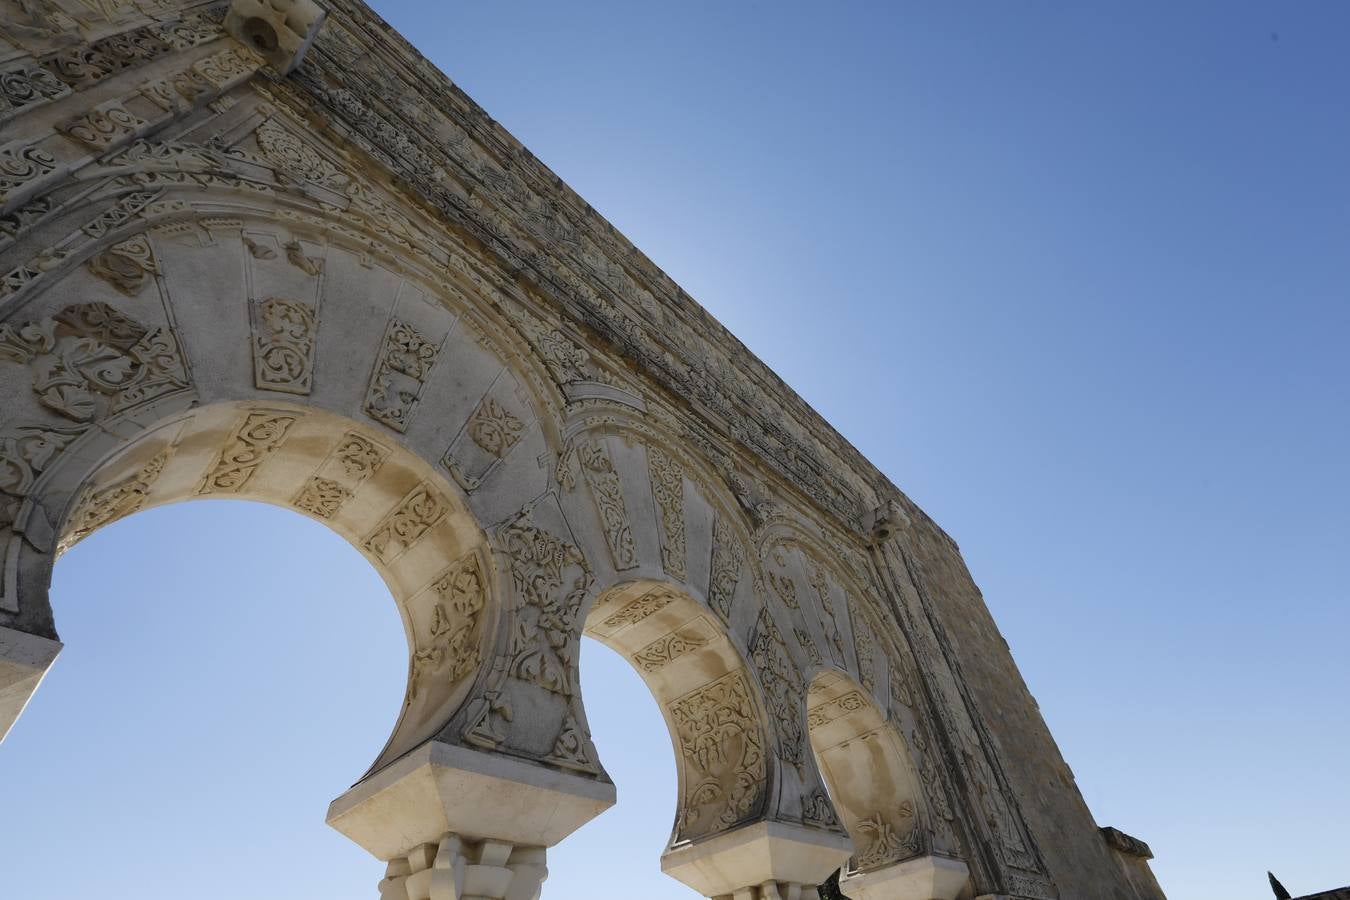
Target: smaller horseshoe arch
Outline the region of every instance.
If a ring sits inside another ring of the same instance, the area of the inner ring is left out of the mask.
[[[838,813],[856,848],[840,887],[855,900],[956,900],[968,895],[968,872],[964,862],[932,854],[929,817],[921,785],[904,740],[860,685],[843,670],[828,668],[815,674],[808,691],[808,720],[811,746]]]

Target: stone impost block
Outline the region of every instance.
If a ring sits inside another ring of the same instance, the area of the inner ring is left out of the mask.
[[[327,823],[380,859],[390,861],[405,857],[424,845],[438,846],[447,835],[458,835],[471,842],[495,841],[515,847],[551,847],[614,804],[617,795],[612,784],[534,765],[514,758],[432,741],[358,783],[330,805]]]
[[[968,868],[963,861],[937,856],[926,856],[907,860],[884,868],[844,877],[840,883],[841,892],[854,900],[955,900],[969,882]]]
[[[21,713],[63,646],[60,642],[0,626],[0,740],[2,740]]]
[[[737,900],[785,900],[801,896],[801,886],[814,886],[826,880],[832,872],[845,863],[854,850],[848,837],[781,822],[757,822],[704,840],[670,849],[662,858],[662,871],[708,898],[733,898]]]

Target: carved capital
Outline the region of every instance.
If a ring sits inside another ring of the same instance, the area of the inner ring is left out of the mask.
[[[854,900],[954,900],[969,883],[969,872],[965,863],[959,860],[935,856],[925,856],[907,860],[888,867],[844,877],[840,882],[840,891]]]
[[[62,647],[61,642],[0,626],[0,741],[4,738],[10,727],[22,712],[30,697],[34,693]]]

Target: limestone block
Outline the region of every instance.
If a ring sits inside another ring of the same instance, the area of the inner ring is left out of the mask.
[[[62,647],[60,642],[0,626],[0,741],[5,736],[34,693]]]
[[[225,19],[224,26],[228,33],[262,55],[279,74],[285,75],[299,65],[322,24],[327,12],[311,0],[233,0]]]
[[[925,856],[904,861],[888,867],[845,877],[840,882],[841,891],[854,900],[955,900],[969,883],[969,870],[963,861],[943,857]]]
[[[327,823],[382,860],[404,858],[424,845],[439,846],[447,834],[462,835],[468,839],[535,848],[553,846],[616,802],[613,784],[527,763],[514,758],[431,741],[357,784],[330,805]],[[515,856],[517,866],[542,865],[542,857],[530,860]]]
[[[740,900],[799,900],[802,886],[820,884],[852,854],[852,844],[847,837],[783,822],[757,822],[700,842],[687,844],[668,851],[662,858],[662,871],[708,898],[732,898]]]

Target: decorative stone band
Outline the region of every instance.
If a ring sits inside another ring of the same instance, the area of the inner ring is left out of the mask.
[[[514,758],[431,741],[364,779],[330,804],[327,823],[381,860],[396,862],[424,852],[426,844],[441,849],[449,834],[460,839],[455,858],[498,860],[500,843],[517,849],[551,847],[615,803],[615,787],[610,783],[537,766]],[[434,900],[456,900],[477,895],[471,891],[466,894],[432,894]],[[409,894],[409,900],[425,900],[427,895]]]
[[[969,884],[969,873],[966,864],[960,860],[934,856],[926,856],[911,859],[880,869],[845,877],[840,882],[840,891],[852,900],[955,900]]]
[[[662,871],[704,896],[716,900],[804,900],[815,895],[811,892],[845,862],[853,852],[852,843],[846,836],[781,822],[756,822],[705,840],[676,847],[662,856]]]
[[[1146,860],[1153,858],[1153,853],[1145,842],[1110,826],[1100,828],[1101,834],[1110,847],[1126,855]]]
[[[60,642],[0,626],[0,740],[4,737],[37,688],[63,646]]]
[[[389,861],[385,878],[379,884],[381,900],[538,900],[547,872],[544,847],[525,848],[498,841],[467,841],[457,835],[447,834],[439,842],[421,845],[406,856]]]

